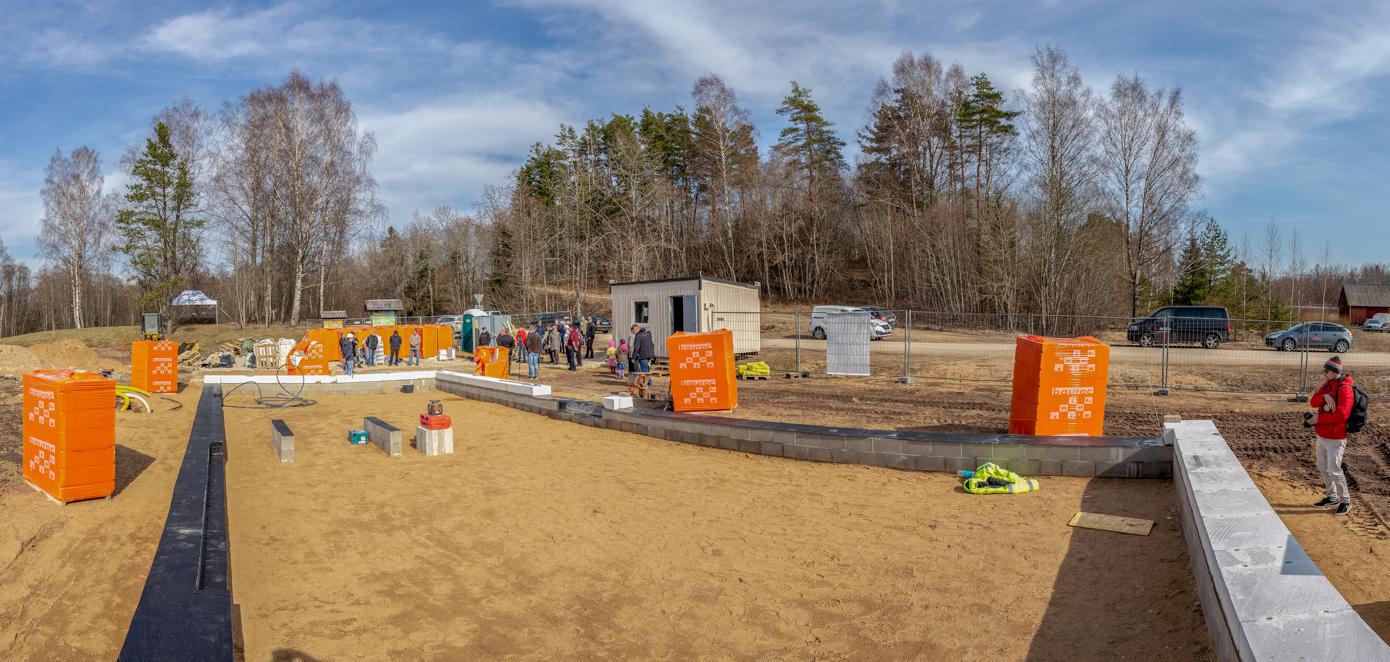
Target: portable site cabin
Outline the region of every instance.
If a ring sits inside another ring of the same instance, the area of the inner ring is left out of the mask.
[[[610,282],[614,337],[625,337],[634,322],[651,330],[657,358],[668,358],[666,338],[676,332],[700,332],[723,328],[733,332],[734,354],[752,354],[760,351],[760,283],[748,284],[701,276],[625,282]]]

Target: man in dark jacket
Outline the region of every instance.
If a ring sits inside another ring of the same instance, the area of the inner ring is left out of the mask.
[[[490,332],[486,328],[479,330],[478,339],[478,345],[483,347],[490,346],[493,344]]]
[[[583,358],[594,359],[594,344],[596,333],[596,325],[592,316],[586,319],[584,330],[584,335],[586,343],[586,350]]]
[[[649,373],[651,362],[654,358],[654,346],[652,337],[649,330],[634,323],[631,329],[634,337],[632,351],[632,357],[636,364],[637,373]]]
[[[392,334],[388,340],[390,353],[387,359],[388,365],[394,366],[400,364],[400,358],[399,354],[402,343],[402,339],[397,329],[393,329]]]
[[[542,338],[542,332],[538,329],[526,335],[526,356],[528,372],[528,378],[534,380],[538,379],[539,375],[539,360],[543,345]]]
[[[379,341],[377,335],[373,332],[369,331],[364,341],[366,349],[366,365],[370,367],[374,365],[375,357]]]
[[[1339,358],[1334,356],[1325,363],[1323,369],[1324,383],[1309,400],[1309,406],[1316,410],[1317,414],[1305,413],[1305,426],[1314,427],[1316,439],[1316,465],[1322,477],[1326,491],[1326,497],[1314,505],[1320,507],[1336,505],[1335,515],[1347,515],[1350,509],[1350,495],[1342,465],[1343,456],[1347,443],[1347,420],[1351,413],[1354,401],[1353,378],[1346,374]]]
[[[342,358],[344,374],[351,377],[353,374],[356,355],[356,340],[354,334],[350,332],[340,337],[339,344],[340,351]]]

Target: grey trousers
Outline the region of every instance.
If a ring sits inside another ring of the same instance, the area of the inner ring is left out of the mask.
[[[1318,437],[1317,442],[1316,464],[1326,487],[1326,495],[1330,498],[1338,499],[1342,502],[1350,503],[1350,496],[1342,466],[1342,461],[1347,439],[1331,440]]]

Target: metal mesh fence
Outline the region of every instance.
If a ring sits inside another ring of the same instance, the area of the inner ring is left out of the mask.
[[[1262,320],[1229,320],[1224,317],[1129,318],[1125,317],[951,313],[928,311],[876,311],[888,332],[871,342],[870,376],[909,382],[924,379],[1011,383],[1015,340],[1020,335],[1093,336],[1111,345],[1109,384],[1113,387],[1294,395],[1314,391],[1322,379],[1321,366],[1334,352],[1368,390],[1390,388],[1390,333],[1367,332],[1327,322],[1292,323]],[[715,312],[711,316],[715,328],[729,328],[737,337],[757,338],[758,351],[745,358],[766,361],[775,376],[793,372],[827,375],[824,324],[810,312]]]

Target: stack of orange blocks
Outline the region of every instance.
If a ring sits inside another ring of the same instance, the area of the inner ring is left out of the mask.
[[[113,494],[115,473],[115,382],[96,373],[67,370],[39,370],[24,375],[23,474],[27,481],[60,502],[105,497]]]
[[[139,340],[131,343],[132,363],[131,386],[153,393],[177,393],[178,379],[178,345],[171,341],[161,341]]]
[[[1057,338],[1027,336],[1017,338],[1009,432],[1016,434],[1099,436],[1103,434],[1104,411],[1108,370],[1109,346],[1093,337]]]
[[[735,374],[732,331],[721,329],[716,331],[695,333],[676,333],[666,339],[670,363],[670,387],[674,409],[679,412],[690,411],[727,411],[737,407],[737,388]]]

